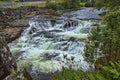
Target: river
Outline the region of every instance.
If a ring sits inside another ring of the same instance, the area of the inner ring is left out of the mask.
[[[60,71],[63,67],[67,68],[71,68],[70,67],[76,70],[79,69],[83,69],[81,70],[85,71],[90,69],[92,64],[84,60],[84,48],[87,40],[92,28],[93,28],[93,24],[96,24],[99,19],[101,19],[99,15],[102,11],[103,10],[99,10],[92,8],[82,8],[80,9],[75,11],[67,12],[58,17],[50,17],[47,15],[38,15],[34,17],[29,20],[29,27],[23,31],[20,37],[11,43],[9,45],[11,51],[16,58],[17,63],[19,67],[19,69],[27,66],[30,70],[31,74],[36,78],[33,79],[38,80],[40,80],[41,79],[39,75],[37,74],[42,73],[48,74],[49,73],[53,73],[56,71]]]

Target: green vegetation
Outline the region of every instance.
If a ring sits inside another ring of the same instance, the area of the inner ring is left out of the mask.
[[[96,6],[101,7],[101,6],[104,7],[102,6],[111,7],[120,6],[120,0],[96,0],[95,3]]]
[[[80,7],[80,0],[67,0],[59,1],[60,0],[53,2],[48,1],[46,2],[47,8],[56,10],[61,9],[65,9],[78,8]]]
[[[120,61],[118,62],[110,62],[110,65],[108,66],[103,66],[105,67],[101,66],[100,69],[101,70],[92,70],[88,72],[84,72],[80,70],[76,70],[78,71],[71,69],[64,69],[60,72],[56,72],[52,77],[52,80],[120,80]]]
[[[64,69],[60,72],[55,73],[52,77],[53,80],[120,80],[120,5],[120,0],[94,0],[94,6],[101,7],[106,6],[108,10],[104,16],[104,18],[102,22],[103,25],[97,27],[93,29],[89,38],[89,40],[86,46],[85,51],[86,60],[92,63],[95,62],[95,69],[91,69],[90,71],[86,72],[84,72],[80,70],[77,71],[73,70]],[[95,57],[98,53],[102,53],[103,55],[103,56],[96,59]],[[90,4],[92,4],[91,2]]]
[[[102,75],[98,74],[98,72],[97,71],[93,71],[89,72],[86,73],[80,70],[74,71],[76,70],[70,69],[64,69],[60,72],[55,73],[52,77],[52,80],[105,80],[103,76],[102,78]]]
[[[120,0],[55,0],[55,2],[51,2],[50,0],[47,0],[46,4],[47,6],[47,8],[55,10],[64,9],[78,8],[81,7],[105,7],[103,6],[107,7],[110,7],[111,8],[115,6],[119,6],[120,4]]]
[[[89,38],[89,40],[92,42],[88,42],[90,43],[86,46],[86,56],[91,59],[93,56],[94,55],[97,53],[97,49],[99,48],[105,56],[108,61],[113,59],[115,60],[119,60],[120,58],[120,43],[119,45],[120,41],[119,43],[120,39],[120,11],[119,11],[120,9],[119,8],[115,8],[111,10],[107,12],[107,13],[104,18],[104,21],[103,21],[105,25],[106,26],[98,27],[92,31],[92,35]]]
[[[94,56],[98,54],[100,51],[104,55],[103,57],[98,59],[95,64],[95,67],[98,72],[99,70],[99,74],[104,74],[104,78],[105,76],[107,80],[120,80],[120,8],[119,6],[115,6],[114,8],[111,7],[110,6],[108,11],[104,17],[103,22],[104,26],[98,26],[97,28],[93,29],[92,34],[89,38],[89,40],[90,40],[86,46],[85,52],[86,60],[90,61],[91,62],[95,62]],[[98,50],[99,48],[99,52]],[[117,2],[116,3],[117,5]]]

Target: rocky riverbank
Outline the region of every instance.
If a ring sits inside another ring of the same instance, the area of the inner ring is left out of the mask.
[[[52,13],[53,12],[55,11],[44,9],[46,8],[34,7],[20,7],[18,8],[0,8],[0,32],[3,32],[8,34],[10,38],[8,42],[10,42],[14,40],[19,37],[21,32],[27,27],[29,26],[28,19],[36,15],[41,14],[46,14],[48,15]]]
[[[84,40],[83,39],[86,39],[87,35],[85,35],[89,32],[90,26],[92,23],[85,21],[88,20],[96,20],[100,19],[99,14],[102,13],[97,10],[98,9],[90,8],[82,8],[78,10],[60,10],[58,11],[48,10],[44,8],[32,7],[20,7],[22,8],[11,9],[5,8],[7,9],[1,9],[0,12],[1,13],[0,22],[1,27],[0,32],[6,36],[7,36],[6,41],[9,42],[13,41],[9,46],[12,53],[16,55],[16,53],[19,54],[20,59],[24,59],[25,60],[25,64],[24,62],[16,62],[20,65],[17,66],[22,67],[20,66],[21,64],[24,66],[28,64],[30,60],[30,66],[26,69],[22,68],[23,70],[20,75],[23,74],[21,75],[27,75],[27,77],[30,77],[32,75],[33,78],[40,78],[36,80],[50,80],[50,78],[51,74],[55,71],[57,70],[59,64],[62,66],[67,66],[68,62],[63,62],[62,62],[62,58],[66,59],[64,60],[63,61],[68,60],[73,60],[72,55],[70,55],[68,53],[68,58],[63,55],[66,55],[67,51],[66,53],[63,53],[63,50],[66,50],[68,47],[68,49],[69,53],[76,54],[77,52],[75,51],[79,50],[79,53],[82,52],[83,47],[84,47]],[[66,49],[62,49],[62,47],[60,53],[58,50],[59,55],[56,55],[57,45],[59,49],[60,46],[61,48],[61,45]],[[38,59],[41,60],[37,63],[34,63],[34,60],[38,55],[42,57]],[[44,39],[50,40],[47,43],[43,41],[43,37],[39,37],[41,36],[39,35],[44,35]],[[53,45],[52,50],[52,52],[45,52],[50,49],[52,48],[49,47],[53,44],[57,44],[55,45]],[[48,55],[39,55],[40,50],[46,50],[42,52]],[[14,80],[10,78],[15,75],[10,75],[12,76],[8,76],[6,80]],[[80,49],[75,49],[76,45],[76,42],[78,44]],[[74,32],[69,33],[63,32],[67,30],[69,31],[70,30]],[[69,47],[74,46],[75,46],[73,50],[71,51],[69,48]],[[78,58],[77,55],[75,60],[77,60],[81,57],[81,54]],[[54,63],[48,60],[52,60],[52,57],[54,60],[55,58]],[[50,33],[56,33],[57,37]],[[59,42],[59,44],[53,43],[53,42],[57,42],[55,41]],[[47,67],[45,66],[50,63],[50,64],[52,64]],[[29,28],[29,22],[27,21],[31,21],[30,26]],[[74,30],[79,33],[73,33],[75,32],[72,30]],[[66,65],[61,65],[61,62],[65,64]],[[83,40],[83,42],[81,42],[79,42],[79,38],[81,41]],[[61,41],[65,41],[65,44],[61,42]],[[42,34],[38,31],[41,31],[42,28]],[[31,72],[31,64],[32,66],[33,67]],[[18,37],[22,34],[23,35],[19,38]],[[55,25],[57,25],[57,31]],[[26,46],[22,45],[24,44],[28,45]],[[67,44],[72,44],[67,46],[66,47]],[[31,58],[31,56],[34,52],[34,54]],[[60,17],[55,17],[57,16],[62,16]],[[53,63],[54,65],[56,67],[53,67]],[[47,30],[48,29],[47,33],[45,30]],[[70,43],[73,42],[75,41],[75,43]],[[71,56],[70,58],[72,59],[69,59],[69,55],[70,57]],[[48,73],[49,72],[51,72],[52,70],[52,73]],[[16,77],[17,73],[16,74],[14,78]],[[78,22],[80,26],[78,26]],[[18,39],[16,40],[15,40],[17,37]],[[19,42],[20,40],[20,44],[18,44]],[[58,25],[62,24],[61,25],[61,26]],[[23,34],[22,32],[24,30]],[[62,38],[60,37],[61,35],[62,37]],[[40,48],[39,50],[38,48],[40,47]],[[70,62],[69,62],[70,64],[72,63]],[[82,64],[81,62],[80,66]],[[24,74],[24,70],[25,72],[25,74]],[[34,23],[36,24],[31,24]],[[83,28],[82,30],[80,29]],[[79,29],[80,31],[77,30]],[[68,35],[71,34],[73,35]],[[38,39],[40,40],[35,40]],[[35,51],[37,50],[38,52]],[[46,59],[49,58],[51,59]],[[46,60],[48,61],[43,61]],[[80,61],[79,64],[81,61],[80,59]],[[29,69],[30,69],[30,70],[26,70]],[[40,70],[39,72],[37,71]],[[32,79],[27,79],[30,80]],[[74,25],[74,29],[73,27]],[[84,28],[85,26],[85,30]],[[61,29],[62,27],[62,31]],[[31,49],[32,47],[32,51]],[[27,53],[28,51],[28,55]],[[54,55],[55,53],[55,57]],[[52,65],[52,69],[51,67]],[[30,75],[29,73],[30,71]]]
[[[14,40],[19,37],[22,31],[27,27],[29,27],[29,21],[28,23],[29,18],[33,17],[37,15],[49,15],[49,17],[52,16],[52,17],[54,16],[58,16],[64,13],[64,12],[68,12],[73,10],[74,9],[66,10],[62,10],[56,11],[44,8],[36,7],[31,6],[33,7],[28,6],[30,7],[26,7],[10,8],[0,8],[0,32],[4,32],[4,33],[9,35],[9,39],[10,38],[8,42],[10,42]]]
[[[18,76],[22,75],[21,77],[26,77],[31,79],[28,80],[32,80],[30,76],[29,73],[28,71],[27,73],[27,69],[22,69],[24,70],[19,73],[18,71],[17,73],[15,72],[17,74],[11,74],[12,70],[15,70],[11,68],[8,68],[12,66],[14,67],[18,67],[12,63],[14,62],[12,62],[10,63],[11,60],[13,61],[14,58],[12,56],[11,52],[9,51],[9,47],[7,46],[7,42],[8,43],[14,40],[20,36],[22,32],[25,28],[29,27],[29,21],[28,23],[29,18],[33,17],[40,14],[43,15],[47,15],[58,16],[58,14],[63,14],[59,12],[54,13],[56,12],[52,10],[48,10],[44,8],[34,7],[20,7],[18,8],[0,8],[0,35],[2,35],[2,37],[0,39],[0,63],[5,66],[4,67],[0,66],[0,79],[2,79],[6,77],[6,79],[4,80],[13,80],[14,77],[15,80],[19,78],[21,78]],[[8,48],[7,49],[7,51],[3,57],[2,54],[4,54],[4,47]],[[49,76],[52,74],[47,74],[41,73],[41,75],[45,76],[48,75],[46,76],[50,75]],[[5,61],[3,62],[10,62],[6,64],[7,63],[2,63],[5,58]],[[11,59],[12,60],[7,59],[10,57],[12,57]],[[47,79],[50,77],[44,77],[45,79],[48,78]],[[7,58],[4,56],[8,56],[8,58]],[[7,72],[8,72],[8,74],[4,73]],[[43,78],[41,77],[42,79],[40,80],[43,80]],[[5,43],[4,43],[3,41],[5,41]],[[14,61],[15,64],[15,59]],[[9,65],[8,67],[6,66]],[[3,45],[5,44],[5,46]],[[5,40],[4,39],[5,37]],[[11,76],[8,76],[9,75]]]

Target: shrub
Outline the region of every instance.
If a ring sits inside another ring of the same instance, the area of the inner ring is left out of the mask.
[[[98,70],[93,70],[86,72],[81,71],[83,70],[76,70],[78,71],[71,69],[65,69],[65,67],[62,71],[54,73],[51,78],[51,80],[120,80],[120,61],[116,62],[114,62],[110,61],[110,65],[108,66],[104,66],[100,65],[100,69]]]
[[[58,9],[58,5],[55,3],[48,3],[47,6],[47,8],[51,9],[56,10]]]
[[[80,0],[64,0],[64,1],[60,3],[56,2],[47,2],[47,4],[46,2],[47,8],[55,10],[60,9],[65,9],[78,8],[80,7]]]
[[[93,7],[92,3],[88,1],[85,3],[85,7]]]
[[[51,80],[85,80],[85,73],[82,71],[78,70],[78,71],[71,69],[65,69],[65,67],[62,71],[54,73],[52,77],[51,76]]]

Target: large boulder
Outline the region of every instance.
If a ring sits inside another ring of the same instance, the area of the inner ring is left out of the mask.
[[[11,71],[16,70],[17,70],[17,67],[16,62],[10,51],[8,45],[7,47],[7,43],[6,39],[7,41],[7,36],[3,33],[0,32],[0,80],[3,80],[6,76],[10,75]]]
[[[4,29],[1,31],[5,33],[9,36],[9,40],[6,41],[10,42],[14,40],[20,36],[22,31],[23,31],[23,28],[21,27],[8,27]]]

